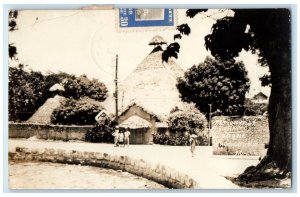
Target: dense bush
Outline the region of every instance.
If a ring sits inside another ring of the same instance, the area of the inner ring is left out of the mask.
[[[107,118],[100,123],[96,123],[94,127],[87,132],[85,136],[85,140],[89,142],[100,142],[109,143],[113,143],[114,139],[114,138],[112,135],[114,126],[114,122],[113,122],[109,120],[111,119]]]
[[[190,145],[189,138],[189,136],[188,135],[184,135],[176,136],[173,134],[174,135],[158,134],[154,134],[153,142],[156,144],[166,145],[181,146],[186,146]],[[207,145],[208,143],[208,141],[206,137],[200,136],[196,138],[196,144],[199,145]]]
[[[178,133],[185,134],[183,133],[191,134],[195,134],[199,135],[199,134],[203,133],[207,126],[207,120],[205,116],[201,113],[192,105],[186,105],[183,110],[177,109],[178,110],[173,110],[168,119],[169,128],[171,133]]]
[[[51,118],[51,122],[54,124],[75,125],[91,125],[95,124],[96,120],[95,119],[96,115],[103,109],[100,102],[99,102],[87,97],[77,100],[71,99],[67,99],[60,108],[56,109],[53,113]]]
[[[205,136],[205,131],[207,127],[207,120],[205,116],[197,110],[193,104],[184,104],[179,110],[178,106],[171,110],[171,113],[168,118],[168,123],[170,134],[162,133],[161,132],[154,134],[153,142],[157,144],[168,145],[185,146],[190,145],[189,138],[190,134],[196,134],[198,137],[196,141],[197,145],[207,145],[208,141]]]

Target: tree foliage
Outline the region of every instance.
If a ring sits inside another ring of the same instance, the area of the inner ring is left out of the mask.
[[[16,22],[18,15],[18,11],[16,10],[11,10],[10,9],[8,18],[9,22],[8,20],[9,31],[15,31],[17,28],[17,22]],[[17,49],[15,45],[12,43],[10,43],[9,46],[9,58],[11,59],[16,58],[17,53]]]
[[[58,72],[60,73],[52,73],[48,75],[46,75],[46,81],[45,88],[49,90],[53,85],[57,83],[62,84],[65,90],[62,94],[64,96],[69,98],[78,99],[85,97],[89,97],[95,100],[100,101],[104,101],[107,97],[108,90],[104,83],[100,82],[99,80],[95,79],[90,80],[86,75],[82,75],[78,77],[74,75],[69,74],[62,72]],[[51,94],[50,92],[47,94]]]
[[[263,76],[259,78],[261,82],[261,85],[264,86],[271,86],[271,78],[270,74],[267,74],[263,75]]]
[[[13,45],[15,44],[9,44],[9,58],[12,59],[16,57],[17,53],[17,48]]]
[[[173,57],[178,58],[178,54],[180,47],[180,45],[176,42],[174,42],[167,46],[167,48],[162,54],[162,60],[167,62],[169,58],[169,57]],[[180,38],[182,37],[177,37]]]
[[[234,16],[226,16],[216,20],[216,23],[212,27],[211,33],[204,37],[206,49],[211,51],[211,53],[215,58],[219,58],[221,60],[232,60],[239,55],[242,49],[249,51],[249,50],[253,53],[258,53],[260,59],[259,61],[262,66],[266,66],[275,61],[279,60],[280,56],[276,56],[277,52],[284,49],[290,50],[290,11],[286,9],[232,9]],[[186,13],[187,16],[191,18],[195,17],[198,13],[205,13],[208,9],[189,9]],[[183,29],[181,24],[178,27],[179,33],[183,35],[188,35],[191,31],[189,25],[185,23]],[[177,57],[179,51],[179,47],[174,56],[174,51],[169,51],[168,47],[165,51],[165,57]],[[207,17],[211,17],[208,14]],[[288,56],[284,58],[289,58]]]
[[[100,101],[104,101],[107,97],[108,90],[104,84],[95,79],[91,80],[88,79],[86,75],[82,75],[77,78],[73,76],[68,77],[63,80],[63,85],[65,89],[65,95],[66,95],[75,99],[78,99],[82,97],[89,97],[95,100]]]
[[[17,22],[16,22],[18,15],[18,11],[16,10],[10,10],[9,13],[8,19],[9,19],[8,23],[9,27],[9,31],[12,31],[16,30],[17,26]]]
[[[179,78],[177,86],[183,100],[187,102],[193,102],[201,112],[208,114],[209,110],[209,104],[212,104],[212,112],[221,111],[225,115],[243,115],[244,109],[245,93],[249,90],[250,84],[244,64],[241,62],[234,63],[230,61],[223,62],[217,61],[207,57],[203,63],[201,63],[197,66],[192,66],[185,74],[183,78]]]
[[[92,125],[96,123],[95,118],[98,113],[103,109],[100,102],[96,101],[95,100],[88,97],[84,97],[84,98],[78,100],[72,99],[67,99],[61,107],[55,110],[54,111],[51,118],[51,122],[54,124],[73,125]]]
[[[182,24],[178,26],[177,25],[177,29],[181,34],[188,35],[189,35],[191,31],[190,26],[189,28],[188,24]]]
[[[168,118],[168,122],[171,134],[172,133],[177,133],[182,134],[186,133],[190,135],[191,134],[195,134],[199,135],[203,133],[207,127],[207,121],[204,115],[201,113],[195,108],[190,105],[187,105],[188,107],[182,110],[178,109],[179,110],[173,110],[173,111]]]
[[[157,144],[169,145],[178,146],[186,146],[190,144],[189,139],[190,139],[190,135],[195,134],[197,135],[196,141],[198,145],[208,145],[208,140],[206,131],[207,127],[207,121],[205,116],[201,113],[199,111],[193,104],[185,104],[182,110],[177,107],[174,108],[168,118],[168,122],[169,128],[170,133],[166,133],[158,132],[153,135],[153,142]]]
[[[31,116],[43,102],[43,96],[45,80],[44,76],[39,72],[32,71],[27,73],[23,68],[24,67],[21,63],[18,67],[9,67],[9,121],[24,121],[31,117]]]

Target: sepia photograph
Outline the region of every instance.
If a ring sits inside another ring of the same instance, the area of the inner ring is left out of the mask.
[[[235,190],[278,189],[289,191],[292,187],[293,170],[292,137],[292,8],[234,8],[178,9],[171,6],[163,8],[124,8],[95,6],[78,9],[9,9],[8,17],[8,153],[8,186],[10,190],[31,189],[113,189],[156,190],[181,189],[197,191],[204,189],[231,189]]]

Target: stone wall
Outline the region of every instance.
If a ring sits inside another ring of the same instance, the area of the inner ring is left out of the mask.
[[[37,124],[21,123],[9,123],[9,138],[29,138],[35,136],[39,139],[64,140],[62,141],[75,140],[80,140],[84,141],[85,140],[85,136],[86,132],[93,126],[78,126],[56,125]]]
[[[64,150],[50,149],[32,149],[20,147],[16,147],[15,151],[9,153],[9,161],[27,161],[50,162],[57,163],[74,164],[87,165],[97,167],[106,168],[125,171],[133,174],[139,176],[143,177],[161,184],[169,188],[199,188],[199,184],[188,176],[173,169],[160,164],[155,164],[147,162],[142,159],[134,159],[127,156],[110,155],[106,153],[92,152],[84,152],[72,150],[68,151]]]
[[[213,155],[240,155],[259,156],[263,155],[266,151],[265,146],[269,141],[269,135],[268,118],[264,116],[255,116],[233,117],[220,116],[212,118],[212,127],[211,131],[213,147]]]

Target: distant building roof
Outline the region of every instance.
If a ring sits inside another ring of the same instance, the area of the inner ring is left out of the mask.
[[[258,94],[254,95],[252,99],[250,100],[254,103],[268,103],[268,95],[267,97],[264,93],[260,92]]]
[[[268,95],[267,97],[264,93],[260,92],[259,93],[253,96],[253,99],[257,100],[258,99],[268,99]]]
[[[65,91],[64,87],[60,84],[57,83],[53,85],[49,90],[50,91]]]

